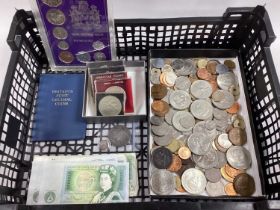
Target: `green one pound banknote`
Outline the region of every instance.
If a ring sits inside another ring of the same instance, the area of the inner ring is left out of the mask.
[[[128,161],[111,161],[105,161],[103,156],[102,162],[98,154],[95,160],[92,156],[90,160],[82,158],[79,161],[72,156],[68,158],[46,157],[35,158],[33,162],[31,176],[28,190],[27,205],[39,205],[62,204],[80,204],[103,203],[128,202],[130,183],[128,182],[130,175],[130,165]]]

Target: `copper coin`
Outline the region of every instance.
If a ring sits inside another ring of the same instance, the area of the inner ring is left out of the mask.
[[[234,179],[227,174],[225,170],[225,166],[221,168],[220,171],[222,176],[225,180],[229,182],[233,182]]]
[[[222,147],[218,142],[218,138],[215,138],[214,142],[217,149],[220,151],[225,153],[227,150],[227,149]]]
[[[235,69],[236,68],[236,64],[231,60],[226,60],[224,61],[224,65],[225,65],[231,70]]]
[[[191,82],[192,83],[198,80],[198,78],[196,74],[195,75],[191,75],[189,78]]]
[[[151,155],[151,159],[154,166],[159,169],[166,169],[171,165],[172,161],[172,154],[169,150],[164,147],[158,147],[153,150]]]
[[[178,154],[181,159],[189,159],[191,156],[191,152],[189,148],[185,146],[181,147],[178,151]]]
[[[247,142],[247,138],[246,131],[243,129],[236,127],[234,128],[232,128],[229,132],[229,139],[232,143],[233,144],[237,146],[241,146],[245,144]]]
[[[223,167],[225,167],[225,171],[230,177],[234,178],[240,174],[245,172],[243,171],[245,170],[242,170],[236,169],[232,167],[228,164],[227,164]]]
[[[160,100],[156,100],[154,101],[153,101],[152,105],[151,105],[153,113],[158,116],[163,117],[164,117],[164,116],[169,110],[169,104],[167,102]]]
[[[240,107],[239,103],[237,102],[235,102],[230,108],[226,109],[227,112],[231,114],[235,114],[239,111]]]
[[[207,69],[209,73],[214,74],[216,74],[216,66],[220,63],[218,61],[214,60],[209,60],[207,63],[206,69]]]
[[[74,57],[72,53],[68,51],[63,51],[59,53],[59,58],[61,62],[66,63],[68,64],[73,62],[74,61]]]
[[[234,188],[233,183],[229,183],[225,185],[224,189],[227,195],[232,196],[237,196],[237,194]]]
[[[218,85],[216,80],[210,80],[209,82],[212,88],[212,93],[216,91],[217,89],[218,91]]]
[[[151,89],[151,95],[153,99],[159,100],[163,98],[167,95],[168,90],[167,89],[164,85],[160,84],[156,84],[152,86]]]
[[[229,131],[233,128],[232,124],[229,124],[226,129],[225,132],[228,133],[229,133]]]
[[[255,191],[255,182],[253,177],[245,173],[241,173],[243,174],[240,174],[234,178],[233,185],[236,192],[242,196],[251,196]]]
[[[195,166],[195,164],[193,160],[191,159],[193,158],[188,158],[190,159],[184,159],[186,160],[182,159],[182,163],[184,167],[185,166],[188,168],[186,169],[190,168],[194,168]]]
[[[182,192],[182,193],[187,191],[183,188],[180,176],[178,175],[175,176],[175,181],[176,187],[175,188],[178,192]]]
[[[198,78],[205,80],[209,80],[211,76],[211,75],[207,70],[206,68],[200,68],[202,69],[198,69],[197,74]]]
[[[180,158],[176,155],[173,154],[172,157],[172,161],[171,165],[166,169],[172,172],[176,172],[177,171],[182,167],[182,163]]]

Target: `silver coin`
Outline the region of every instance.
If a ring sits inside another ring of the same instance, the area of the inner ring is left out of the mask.
[[[190,130],[194,127],[195,123],[195,120],[192,114],[188,112],[184,112],[179,121],[179,122],[181,125],[183,127],[188,130]]]
[[[228,123],[228,119],[223,119],[219,120],[215,119],[214,120],[216,124],[217,130],[223,132],[223,134],[226,130],[229,124]]]
[[[151,74],[150,76],[150,80],[152,84],[160,84],[160,74]]]
[[[181,76],[177,78],[175,82],[175,86],[174,87],[179,90],[183,90],[187,92],[188,92],[191,85],[191,82],[188,77],[182,76]]]
[[[69,45],[66,41],[62,40],[64,41],[59,41],[57,45],[59,49],[64,50],[68,50],[69,49]]]
[[[166,122],[170,125],[172,125],[172,120],[174,115],[177,111],[172,108],[170,108],[167,114],[165,114],[164,118]]]
[[[183,173],[181,178],[182,184],[182,185],[187,192],[191,194],[198,195],[204,192],[207,182],[205,176],[202,171],[199,170],[194,168],[189,168],[191,169],[188,169]]]
[[[217,153],[218,158],[217,165],[216,164],[215,168],[221,168],[227,164],[226,154],[222,152],[218,151],[216,151]]]
[[[205,121],[199,121],[201,122],[197,122],[194,127],[193,130],[194,133],[201,133],[206,132]]]
[[[170,103],[170,96],[173,91],[174,93],[174,90],[172,89],[168,89],[168,91],[166,95],[162,100],[168,103],[169,105]]]
[[[232,143],[230,141],[228,137],[228,134],[227,133],[223,133],[219,135],[218,140],[218,144],[222,147],[226,149],[229,149],[232,145]]]
[[[91,57],[89,53],[87,52],[80,52],[76,54],[76,57],[79,62],[86,63],[90,61],[91,61]]]
[[[226,155],[228,163],[233,167],[237,169],[239,169],[243,170],[247,169],[251,166],[251,162],[252,162],[250,153],[248,150],[241,146],[231,146],[227,151]]]
[[[171,67],[176,71],[184,68],[185,64],[184,60],[180,59],[176,59],[171,63]]]
[[[193,157],[193,160],[197,165],[198,166],[204,169],[209,169],[214,167],[217,166],[218,158],[217,152],[211,147],[208,152],[203,154],[204,155],[199,155],[193,154],[192,159]]]
[[[219,108],[214,108],[213,110],[213,114],[214,118],[218,119],[216,120],[227,119],[228,117],[228,115],[226,111],[225,110],[217,109]]]
[[[211,148],[211,142],[207,137],[205,133],[193,133],[188,139],[187,144],[189,148],[194,154],[201,155],[205,155]]]
[[[102,116],[115,116],[119,115],[122,111],[123,107],[122,103],[117,97],[108,95],[110,96],[106,96],[101,99],[98,104],[98,108]]]
[[[216,182],[220,181],[222,177],[219,169],[215,168],[209,168],[211,169],[206,169],[205,171],[205,175],[208,181],[215,183]]]
[[[172,121],[173,126],[178,130],[183,132],[187,132],[191,130],[195,123],[195,119],[193,117],[189,112],[185,111],[180,111],[176,112],[173,116]],[[188,127],[190,128],[186,128],[182,126],[180,121],[182,120],[180,119],[189,119],[189,125]]]
[[[212,182],[208,182],[206,186],[206,191],[208,194],[208,195],[216,197],[217,196],[221,196],[225,195],[224,186],[222,182],[220,181],[214,183]]]
[[[172,173],[166,170],[162,169],[155,169],[151,175],[150,180],[150,185],[153,192],[158,195],[168,195],[172,193],[175,189],[175,181],[174,177]]]
[[[97,61],[101,61],[106,60],[106,55],[102,52],[95,52],[93,56],[94,60]]]
[[[156,68],[160,68],[159,69],[163,67],[165,63],[164,61],[165,60],[161,58],[157,58],[152,60],[151,59],[152,66]]]
[[[194,64],[192,60],[188,59],[186,60],[184,60],[184,64],[183,68],[179,69],[176,70],[176,74],[179,76],[186,76],[190,75],[195,71],[196,71],[195,65]]]
[[[163,136],[167,134],[170,130],[170,127],[167,123],[163,122],[162,124],[158,126],[154,125],[151,126],[151,129],[154,134],[158,136]]]
[[[159,74],[160,75],[161,74],[161,70],[157,68],[152,68],[150,71],[151,76],[153,74]]]
[[[107,93],[119,93],[124,95],[124,102],[126,102],[126,93],[124,89],[122,87],[118,86],[110,86],[112,87],[108,87],[105,91]]]
[[[190,95],[186,92],[182,90],[175,90],[175,91],[171,93],[169,99],[171,104],[173,108],[180,110],[184,110],[184,109],[188,108],[191,103],[191,99]]]
[[[169,64],[165,64],[162,68],[162,72],[164,73],[165,72],[174,72],[173,69]]]
[[[169,132],[167,135],[161,136],[153,136],[153,141],[159,146],[166,146],[170,144],[173,138],[173,137]]]
[[[164,118],[162,117],[157,116],[153,116],[150,118],[150,122],[151,124],[159,126],[160,125],[164,122]]]
[[[63,25],[65,23],[66,19],[65,15],[64,14],[61,10],[52,8],[53,9],[49,9],[46,14],[46,18],[48,21],[49,22],[54,25]]]
[[[62,27],[58,27],[60,26],[56,27],[53,29],[53,36],[57,39],[62,40],[67,39],[68,35],[68,33],[66,29]]]
[[[166,72],[162,73],[165,74],[165,80],[168,85],[173,86],[174,86],[175,82],[177,78],[177,75],[173,72]]]
[[[57,7],[61,5],[62,4],[62,0],[42,0],[42,2],[50,7]]]
[[[196,124],[193,129],[193,132],[196,133],[205,133],[209,139],[210,140],[212,141],[213,140],[216,138],[217,134],[216,126],[212,130],[213,124],[212,127],[208,125],[209,128],[212,128],[210,129],[208,129],[207,126],[207,122],[210,123],[207,121],[201,121],[197,123]]]
[[[227,66],[223,64],[218,64],[216,67],[216,72],[219,74],[223,74],[229,72],[229,70]]]
[[[116,125],[108,131],[108,137],[112,145],[116,147],[121,147],[129,144],[131,140],[131,135],[130,130],[126,127],[122,125]]]
[[[206,122],[205,120],[205,125],[206,129],[210,131],[215,130],[216,130],[216,125],[215,121],[211,120],[207,120]]]
[[[167,132],[170,132],[173,138],[178,139],[181,135],[182,137],[182,133],[176,129],[172,126],[170,126],[170,131]]]
[[[101,152],[105,152],[109,151],[110,146],[110,142],[109,139],[105,138],[107,139],[104,139],[100,140],[99,145],[99,149]]]
[[[212,93],[212,88],[209,82],[208,82],[204,80],[196,80],[198,81],[194,81],[191,86],[190,91],[193,96],[199,99],[205,99],[210,97]]]
[[[93,42],[92,46],[94,50],[103,50],[105,47],[104,43],[98,40],[98,41]]]
[[[212,118],[213,113],[213,109],[212,105],[208,101],[201,99],[197,100],[195,100],[191,105],[190,110],[194,117],[201,120],[206,120]]]
[[[235,86],[236,85],[236,81],[234,73],[230,72],[226,73],[218,75],[217,79],[217,83],[219,87],[220,88],[224,90],[230,90],[228,89],[232,86]]]
[[[214,92],[213,95],[216,94],[221,94],[223,95],[223,99],[219,101],[214,101],[212,98],[212,102],[217,108],[222,109],[227,109],[231,107],[233,105],[234,101],[234,97],[229,91],[223,90],[218,90]]]

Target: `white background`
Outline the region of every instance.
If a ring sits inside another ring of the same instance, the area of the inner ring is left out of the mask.
[[[272,44],[271,49],[279,79],[280,73],[280,0],[203,0],[114,0],[113,14],[115,18],[156,18],[179,17],[202,16],[222,16],[222,15],[227,7],[253,7],[257,5],[265,5],[270,17],[274,31],[278,39]],[[7,37],[12,19],[16,9],[23,9],[30,10],[29,0],[2,0],[0,10],[0,92],[1,92],[11,52],[9,47],[6,42]]]

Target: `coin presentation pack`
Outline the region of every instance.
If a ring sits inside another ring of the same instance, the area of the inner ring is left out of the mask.
[[[50,66],[54,70],[61,70],[78,69],[86,66],[87,62],[95,61],[110,60],[115,57],[113,23],[111,15],[111,7],[110,0],[102,0],[98,1],[92,0],[72,0],[74,1],[60,0],[51,1],[49,0],[29,0],[32,6],[32,10],[46,51]]]

